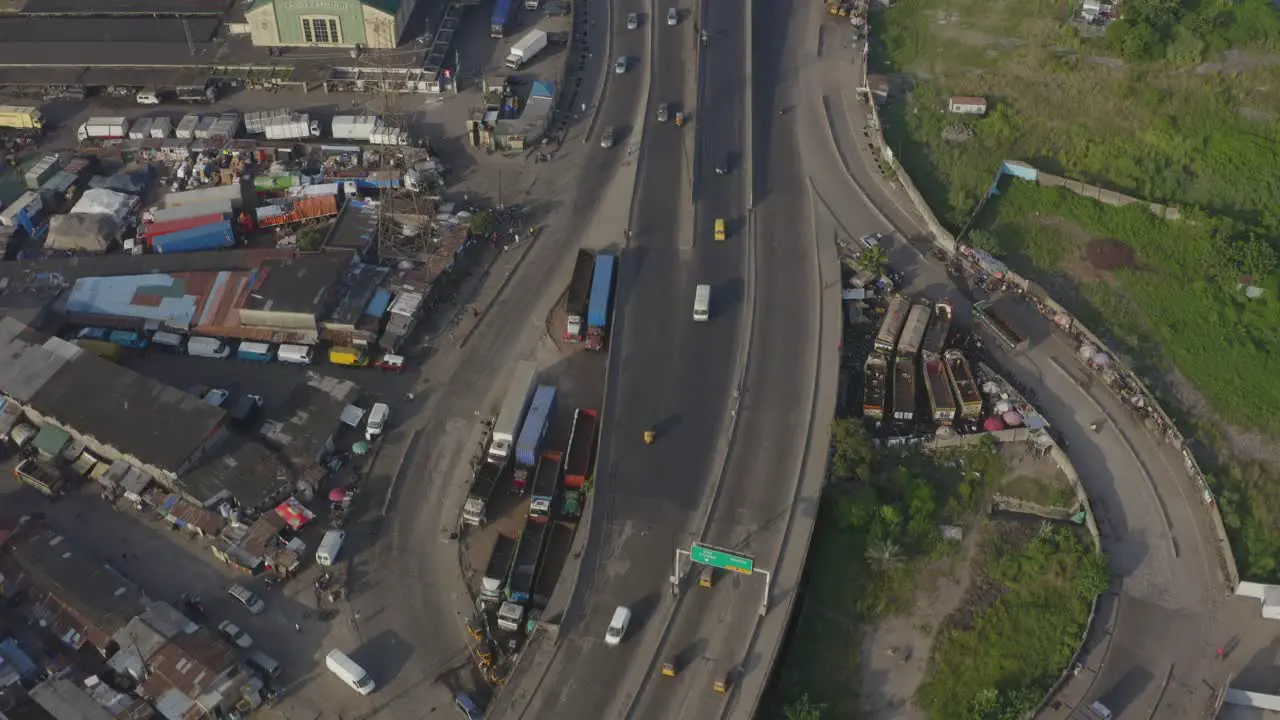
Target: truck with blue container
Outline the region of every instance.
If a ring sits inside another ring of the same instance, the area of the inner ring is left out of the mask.
[[[609,322],[614,281],[616,259],[614,255],[601,253],[596,256],[595,266],[588,309],[586,348],[593,351],[601,351],[605,349]]]
[[[513,5],[513,0],[496,0],[493,13],[491,17],[490,34],[492,38],[501,39],[505,37],[512,13]]]
[[[156,253],[174,253],[221,249],[231,247],[235,244],[235,236],[231,223],[223,219],[209,224],[152,237],[150,243]]]
[[[522,427],[516,443],[516,461],[518,466],[532,468],[537,464],[539,454],[554,407],[556,396],[556,387],[541,384],[535,391]]]

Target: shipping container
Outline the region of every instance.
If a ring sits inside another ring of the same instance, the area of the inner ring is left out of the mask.
[[[331,133],[333,138],[367,141],[372,133],[380,126],[380,118],[375,115],[340,115],[333,118],[331,126]]]
[[[265,192],[284,190],[300,185],[301,181],[301,177],[297,174],[291,173],[286,174],[272,175],[260,175],[255,177],[253,181],[255,190],[261,192]]]
[[[294,114],[287,108],[280,108],[278,109],[266,110],[247,113],[244,116],[245,131],[249,134],[262,134],[269,123],[278,118],[286,118]]]
[[[39,188],[51,177],[60,170],[61,165],[59,157],[55,155],[48,155],[42,158],[25,173],[24,178],[26,187],[31,190],[35,190]]]
[[[264,228],[279,226],[291,223],[332,216],[338,214],[337,196],[329,195],[301,199],[294,202],[289,206],[284,206],[278,213],[262,212],[278,206],[258,207],[257,214],[259,227]]]
[[[162,222],[154,222],[141,226],[138,231],[138,237],[140,241],[149,244],[152,237],[171,233],[207,225],[221,221],[230,223],[233,219],[231,213],[215,213],[195,216]]]
[[[590,474],[592,453],[597,429],[598,415],[595,410],[579,408],[575,412],[569,443],[569,449],[565,459],[565,468],[564,483],[567,488],[578,489],[582,488]]]
[[[178,206],[198,203],[219,202],[229,202],[234,206],[239,206],[242,202],[242,195],[239,183],[212,186],[168,194],[163,198],[165,208],[172,208]]]
[[[211,116],[205,116],[200,119],[193,133],[195,138],[200,139],[207,139],[211,137],[211,132],[217,122],[217,117]]]
[[[370,134],[368,139],[371,144],[387,146],[407,146],[411,144],[408,133],[401,129],[380,126]]]
[[[151,246],[157,253],[176,253],[218,249],[232,247],[235,243],[235,235],[229,222],[219,222],[203,226],[158,236],[151,238]]]
[[[27,191],[0,213],[0,226],[7,227],[18,226],[22,224],[20,216],[25,214],[28,224],[37,224],[44,208],[43,201],[38,193],[31,191]]]
[[[556,387],[542,384],[535,391],[527,414],[516,443],[516,460],[518,465],[531,468],[536,464],[555,405]]]
[[[133,123],[129,130],[128,138],[138,140],[145,139],[150,137],[150,132],[155,121],[151,118],[140,118]]]
[[[180,121],[175,132],[175,137],[183,139],[194,139],[197,126],[201,123],[201,116],[194,114],[190,114],[183,117]]]
[[[160,209],[151,213],[151,220],[153,224],[163,223],[210,215],[227,215],[233,213],[232,205],[225,201],[195,203]]]
[[[150,137],[154,139],[167,139],[170,135],[172,128],[171,120],[167,117],[156,117],[153,121],[150,131]]]

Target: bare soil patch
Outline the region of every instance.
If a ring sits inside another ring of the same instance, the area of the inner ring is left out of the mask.
[[[1132,247],[1120,241],[1112,239],[1095,239],[1086,243],[1084,247],[1084,257],[1094,268],[1104,271],[1127,270],[1137,269],[1138,265],[1135,253]]]

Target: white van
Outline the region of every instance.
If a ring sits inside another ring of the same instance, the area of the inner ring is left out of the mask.
[[[282,363],[308,365],[312,363],[313,353],[313,349],[309,346],[301,345],[283,344],[278,347],[276,355],[277,360]]]
[[[360,666],[339,650],[332,650],[326,657],[326,665],[329,670],[362,695],[369,695],[375,688],[375,683],[368,673]]]
[[[693,313],[693,319],[700,322],[709,320],[709,308],[711,287],[707,284],[701,284],[696,286]]]
[[[232,353],[231,347],[221,339],[204,337],[192,337],[187,344],[187,353],[192,356],[222,359],[229,357]]]
[[[384,432],[389,418],[389,406],[384,403],[375,403],[371,409],[366,424],[366,437],[371,440]]]
[[[171,349],[180,352],[183,350],[188,338],[181,334],[164,331],[156,331],[151,337],[151,342],[155,345]]]
[[[609,626],[606,632],[605,641],[606,645],[613,646],[618,646],[621,642],[625,635],[631,618],[631,612],[626,606],[618,606],[615,610]]]
[[[318,546],[315,557],[318,564],[322,566],[331,566],[337,558],[345,539],[345,532],[338,529],[333,529],[326,532]]]

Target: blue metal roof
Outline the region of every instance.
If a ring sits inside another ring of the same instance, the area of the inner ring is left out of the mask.
[[[143,319],[160,322],[175,327],[189,327],[196,312],[198,296],[187,292],[184,280],[169,275],[158,274],[100,277],[86,277],[75,282],[68,299],[67,307],[69,313]],[[140,295],[147,298],[146,303],[134,303]],[[158,296],[159,302],[153,302]]]
[[[555,88],[555,82],[543,80],[541,81],[536,81],[533,83],[530,98],[554,98]]]
[[[393,295],[388,289],[377,289],[373,296],[365,308],[363,314],[370,317],[380,318],[386,313],[393,299]]]

